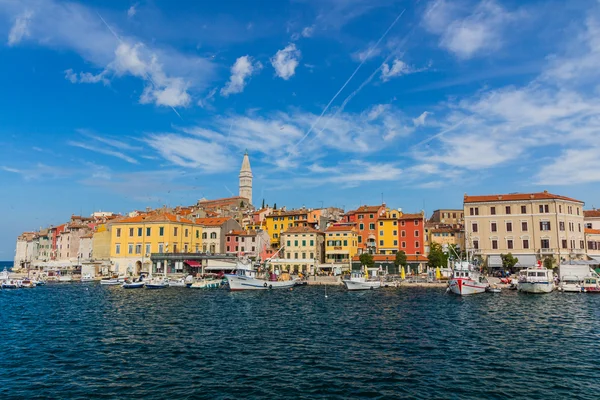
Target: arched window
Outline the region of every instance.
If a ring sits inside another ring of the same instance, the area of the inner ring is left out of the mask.
[[[204,232],[202,234],[202,239],[207,239],[207,234],[208,233]]]
[[[217,236],[216,232],[212,232],[210,236],[211,239],[216,239],[217,237]]]

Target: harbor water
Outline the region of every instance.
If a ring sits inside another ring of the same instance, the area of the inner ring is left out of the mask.
[[[335,287],[304,287],[281,291],[249,292],[208,291],[177,288],[158,290],[124,290],[119,287],[77,283],[49,285],[32,289],[0,291],[0,399],[25,398],[189,398],[233,399],[244,398],[342,398],[547,399],[551,398],[600,399],[598,368],[600,333],[600,295],[551,293],[546,295],[527,295],[511,291],[465,297],[452,296],[439,288],[395,288],[351,293]]]

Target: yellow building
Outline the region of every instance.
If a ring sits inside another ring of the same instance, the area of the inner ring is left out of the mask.
[[[351,270],[351,258],[357,254],[358,254],[358,234],[352,223],[343,225],[334,225],[327,228],[325,234],[325,248],[326,258],[325,262],[328,264],[335,264],[345,270]]]
[[[265,226],[270,238],[271,247],[276,249],[280,247],[281,234],[290,228],[298,226],[303,227],[315,227],[320,223],[321,210],[300,209],[287,211],[283,210],[274,210],[272,214],[265,216]]]
[[[138,274],[143,271],[148,272],[151,264],[150,257],[151,253],[185,253],[200,252],[202,248],[202,227],[185,218],[171,214],[165,213],[161,214],[141,215],[110,223],[111,235],[110,255],[116,273]]]
[[[109,225],[104,224],[97,225],[93,234],[92,247],[92,252],[94,260],[109,260],[111,255],[111,238]]]
[[[377,254],[395,254],[399,250],[398,241],[398,219],[401,214],[399,211],[393,209],[391,210],[387,209],[384,215],[380,216],[377,223]]]

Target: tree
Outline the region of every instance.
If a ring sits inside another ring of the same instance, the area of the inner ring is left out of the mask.
[[[261,210],[262,209],[266,208],[265,207],[265,201],[263,197],[262,202]]]
[[[366,253],[364,253],[359,256],[360,263],[368,268],[373,268],[375,263],[373,258],[372,254]]]
[[[432,243],[430,249],[428,257],[428,265],[431,267],[447,267],[448,255],[443,252],[442,246],[438,243]]]
[[[277,205],[275,202],[273,208],[275,210],[277,210]]]
[[[244,200],[240,201],[240,208],[243,208],[244,206],[244,202],[242,201]]]
[[[548,269],[552,269],[553,267],[554,261],[553,257],[546,257],[543,262],[543,266]]]
[[[395,257],[394,264],[399,271],[400,266],[405,267],[406,267],[407,263],[407,257],[405,252],[404,251],[400,251],[396,253]]]
[[[502,265],[505,270],[509,270],[512,271],[512,270],[517,263],[518,262],[518,258],[514,257],[510,252],[507,254],[501,254],[502,264]]]

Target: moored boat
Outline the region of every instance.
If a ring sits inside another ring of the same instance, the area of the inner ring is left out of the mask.
[[[36,284],[32,281],[31,280],[26,278],[20,281],[20,287],[25,288],[32,288],[36,287]]]
[[[126,282],[122,284],[122,287],[125,289],[129,289],[144,288],[145,284],[146,283],[142,281],[139,281],[135,282]]]
[[[350,279],[343,279],[342,281],[347,290],[353,291],[358,290],[370,290],[377,289],[381,287],[381,280],[376,278],[369,278],[368,272],[364,273],[360,272],[355,272],[351,274]]]
[[[536,267],[531,267],[521,271],[518,286],[518,291],[525,293],[539,294],[544,293],[551,293],[554,289],[554,283],[552,271],[542,266],[538,266]]]
[[[296,279],[286,280],[279,280],[275,274],[269,274],[269,279],[259,277],[255,268],[250,264],[245,264],[238,261],[235,274],[226,274],[225,276],[228,282],[231,291],[252,290],[286,289],[294,287],[296,282]]]
[[[20,282],[17,280],[5,279],[7,280],[2,281],[1,288],[4,289],[16,289],[20,288]]]
[[[164,278],[161,277],[157,278],[152,278],[145,282],[145,288],[148,289],[161,289],[166,288],[169,286],[168,281]]]
[[[169,287],[189,287],[192,285],[193,279],[191,275],[190,275],[185,278],[175,279],[170,279],[167,281]]]
[[[585,293],[600,293],[600,279],[595,276],[585,277],[582,286],[582,291]]]
[[[469,295],[483,293],[490,287],[489,283],[486,277],[482,275],[479,271],[467,261],[459,261],[461,262],[456,262],[452,273],[452,277],[449,281],[449,291],[458,295]]]
[[[561,280],[558,286],[557,290],[564,292],[571,292],[582,293],[582,286],[583,280],[576,276],[564,276]]]
[[[95,278],[90,274],[86,274],[82,276],[80,280],[82,283],[93,282],[95,281]]]
[[[197,289],[216,289],[221,287],[222,281],[219,279],[202,279],[194,281],[191,285],[190,288]]]

